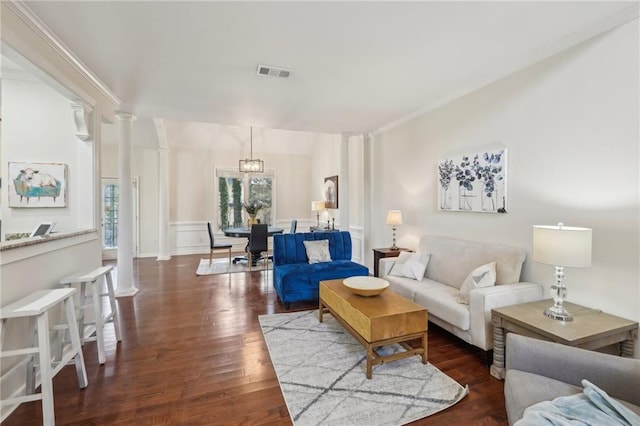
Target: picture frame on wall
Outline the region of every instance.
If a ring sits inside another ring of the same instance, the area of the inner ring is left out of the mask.
[[[66,197],[67,185],[67,165],[60,163],[9,162],[9,183],[8,187],[9,195],[9,208],[33,208],[66,207],[67,203]]]
[[[324,194],[325,208],[330,209],[338,209],[338,176],[336,175],[334,176],[326,177],[324,180]]]
[[[438,210],[443,211],[498,213],[507,213],[507,148],[501,145],[493,148],[480,149],[467,153],[449,156],[438,163]]]

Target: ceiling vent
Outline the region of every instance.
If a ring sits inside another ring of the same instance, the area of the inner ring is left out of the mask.
[[[279,67],[263,65],[258,65],[256,73],[259,75],[273,77],[287,78],[291,75],[291,70]]]

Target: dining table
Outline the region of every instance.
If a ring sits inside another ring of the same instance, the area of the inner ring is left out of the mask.
[[[228,237],[245,238],[247,239],[247,244],[244,251],[248,253],[249,248],[249,244],[251,229],[247,227],[233,227],[231,228],[227,228],[223,230],[224,235]],[[272,236],[276,234],[280,234],[284,232],[284,228],[268,226],[267,236]],[[256,264],[259,260],[263,258],[262,252],[251,252],[252,256],[252,266],[256,266]],[[233,265],[239,261],[246,261],[248,260],[246,256],[240,256],[233,258]]]

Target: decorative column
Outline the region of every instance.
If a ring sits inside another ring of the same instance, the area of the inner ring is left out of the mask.
[[[363,193],[362,215],[362,222],[364,231],[363,236],[363,250],[365,254],[363,260],[366,264],[370,264],[366,257],[371,256],[373,247],[371,242],[372,240],[372,228],[371,224],[372,208],[372,171],[371,160],[372,154],[370,134],[362,134],[363,145],[362,156],[362,164],[363,164],[361,180]]]
[[[76,189],[79,194],[85,194],[89,198],[100,199],[100,179],[99,179],[101,167],[99,160],[99,143],[97,144],[94,136],[95,134],[96,118],[93,113],[93,107],[86,103],[77,101],[70,103],[77,137],[82,143],[76,143],[77,169],[73,172],[80,178],[76,180]],[[77,229],[93,229],[96,225],[100,223],[101,218],[100,209],[94,203],[84,204],[78,212],[77,223]]]
[[[157,261],[165,261],[171,258],[169,246],[169,211],[170,207],[169,200],[169,187],[170,183],[169,176],[169,149],[163,122],[161,119],[154,119],[154,123],[158,139],[158,151],[159,155],[158,170],[158,216],[159,220],[158,239],[158,254]]]
[[[136,118],[134,114],[123,112],[117,112],[116,117],[119,139],[119,194],[118,227],[117,272],[117,282],[116,297],[132,296],[136,294],[138,290],[134,285],[133,274],[133,197],[131,163],[133,151],[132,146],[132,138],[133,122]]]
[[[339,201],[339,214],[340,220],[339,227],[341,231],[350,231],[349,196],[349,137],[352,136],[348,133],[341,133],[341,147],[339,181],[338,189]]]

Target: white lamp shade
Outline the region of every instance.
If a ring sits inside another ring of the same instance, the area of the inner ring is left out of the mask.
[[[400,210],[389,210],[387,214],[386,220],[386,224],[395,226],[400,225],[402,225],[403,221],[402,218],[402,214]]]
[[[311,206],[311,210],[316,212],[325,210],[325,201],[312,201]]]
[[[533,260],[537,262],[558,266],[569,267],[587,267],[591,265],[592,243],[592,230],[588,228],[567,227],[560,224],[557,226],[533,226]]]

